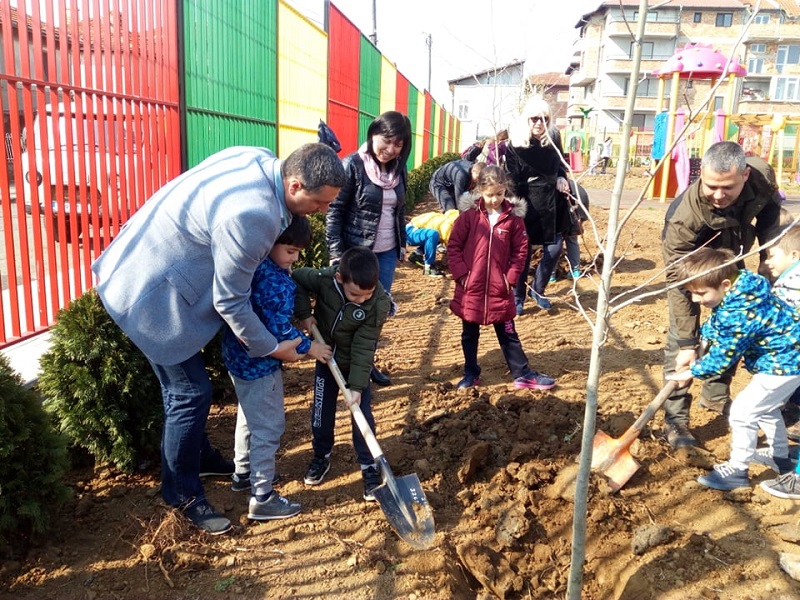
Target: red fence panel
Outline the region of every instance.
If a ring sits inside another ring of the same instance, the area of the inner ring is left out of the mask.
[[[176,24],[176,4],[170,0],[120,0],[112,4],[87,0],[62,0],[58,2],[0,3],[0,135],[10,143],[0,146],[0,156],[7,167],[0,172],[0,282],[2,286],[0,345],[6,345],[51,326],[58,311],[93,285],[90,265],[136,209],[156,190],[180,172],[180,137]]]
[[[328,76],[329,80],[328,97],[328,116],[329,124],[336,134],[342,147],[341,154],[346,155],[356,150],[362,141],[358,139],[358,124],[361,32],[331,3],[328,15],[329,28]]]

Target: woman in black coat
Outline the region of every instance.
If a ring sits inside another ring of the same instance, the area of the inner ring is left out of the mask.
[[[566,164],[558,130],[550,122],[551,111],[548,102],[536,97],[528,101],[521,115],[521,120],[512,131],[506,155],[506,168],[510,176],[512,192],[516,195],[525,199],[528,205],[525,221],[529,244],[528,259],[525,270],[520,278],[515,291],[517,314],[521,314],[526,294],[528,267],[533,245],[542,245],[544,251],[542,259],[536,269],[530,294],[540,308],[548,311],[552,306],[544,295],[545,288],[561,255],[562,237],[571,227],[568,199],[565,195],[569,190]]]

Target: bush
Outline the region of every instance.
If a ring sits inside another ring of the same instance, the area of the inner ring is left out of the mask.
[[[163,407],[160,386],[147,359],[108,315],[95,291],[90,290],[59,313],[57,323],[51,330],[52,348],[42,356],[39,389],[45,399],[44,408],[55,416],[59,428],[73,444],[87,449],[99,464],[111,463],[122,471],[130,472],[138,465],[158,455],[163,419]]]
[[[409,172],[406,193],[406,211],[409,212],[413,209],[415,205],[421,201],[429,191],[430,180],[434,172],[442,165],[451,161],[460,159],[460,155],[456,153],[446,153],[435,157],[434,157],[425,162],[418,167]]]
[[[320,268],[329,264],[329,255],[325,231],[326,224],[325,215],[318,213],[314,213],[308,216],[312,232],[312,240],[310,246],[302,251],[299,259],[295,264],[293,268],[307,267],[316,268]]]
[[[64,439],[56,433],[49,417],[42,408],[40,401],[34,392],[24,389],[20,377],[11,368],[5,356],[0,355],[0,544],[4,555],[9,547],[18,555],[34,537],[45,533],[49,530],[52,515],[70,496],[68,488],[63,484],[62,479],[68,465]]]

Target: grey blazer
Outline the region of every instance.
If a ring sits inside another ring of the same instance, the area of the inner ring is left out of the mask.
[[[253,312],[250,301],[250,288],[254,271],[269,253],[275,240],[292,219],[286,206],[279,161],[268,149],[251,147],[232,147],[215,154],[161,188],[132,217],[91,267],[97,279],[97,291],[111,317],[152,362],[165,365],[177,364],[193,356],[211,340],[225,321],[235,335],[245,343],[251,356],[263,356],[275,349],[278,343]]]

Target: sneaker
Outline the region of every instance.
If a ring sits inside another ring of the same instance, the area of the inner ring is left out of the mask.
[[[424,266],[424,275],[432,277],[439,278],[444,277],[444,274],[442,273],[434,267]]]
[[[672,448],[677,449],[685,447],[692,447],[698,445],[696,439],[689,430],[687,425],[683,423],[667,423],[664,428],[664,434],[668,442]]]
[[[773,457],[771,449],[767,447],[763,448],[758,448],[751,459],[751,463],[761,464],[770,468],[777,473],[781,475],[794,471],[795,466],[795,462],[788,457],[783,458]]]
[[[478,376],[469,375],[465,375],[456,385],[456,389],[465,389],[478,386],[480,384],[480,380]]]
[[[290,500],[273,491],[266,500],[259,502],[255,496],[251,496],[249,503],[249,507],[248,518],[254,520],[270,520],[288,518],[297,515],[301,510],[301,504]]]
[[[382,479],[376,467],[370,466],[365,469],[362,469],[362,476],[364,484],[364,492],[363,497],[365,501],[376,501],[373,490],[383,484]]]
[[[551,275],[549,279],[549,283],[552,284],[557,282],[557,279],[555,273]]]
[[[579,279],[583,276],[581,270],[576,268],[571,271],[571,277],[575,280]]]
[[[712,471],[708,475],[699,476],[697,480],[700,484],[715,490],[726,491],[730,491],[738,488],[749,487],[750,483],[747,469],[737,469],[732,467],[727,463],[723,463],[714,466]]]
[[[218,449],[214,449],[211,454],[201,458],[200,477],[215,476],[231,476],[235,471],[234,461],[225,459]]]
[[[408,261],[412,264],[420,267],[424,266],[424,258],[423,254],[416,252],[411,252],[408,257]]]
[[[212,535],[219,535],[225,533],[230,530],[232,526],[230,520],[223,516],[215,512],[214,508],[206,500],[202,500],[182,510],[186,518],[199,528]]]
[[[761,482],[760,487],[769,494],[780,498],[796,500],[800,500],[800,475],[794,472],[789,472],[775,479]]]
[[[523,312],[524,306],[524,302],[521,300],[516,300],[515,302],[516,314],[517,316],[521,316]]]
[[[556,381],[552,378],[536,371],[529,371],[526,375],[516,378],[513,384],[514,388],[519,389],[527,389],[548,390],[552,388],[556,385]]]
[[[308,485],[317,485],[321,483],[330,469],[330,461],[329,457],[322,457],[314,456],[309,466],[304,478],[304,483]]]
[[[536,301],[539,308],[543,310],[549,310],[552,308],[552,304],[550,302],[547,298],[539,294],[532,289],[529,292],[529,296]]]
[[[231,477],[232,482],[231,485],[231,490],[234,492],[249,491],[251,486],[250,477],[250,472],[243,474],[234,473]],[[281,480],[281,475],[276,472],[273,477],[272,482],[273,485],[277,483]]]

